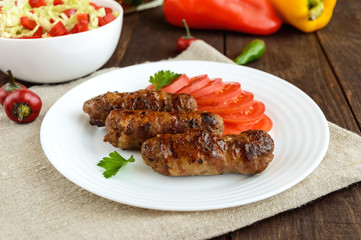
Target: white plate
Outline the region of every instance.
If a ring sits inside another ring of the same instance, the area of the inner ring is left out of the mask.
[[[166,62],[147,63],[118,69],[95,77],[70,90],[53,105],[44,118],[40,134],[42,147],[47,157],[57,170],[74,183],[87,190],[102,197],[126,204],[146,208],[164,210],[191,211],[227,208],[255,202],[275,195],[299,183],[317,167],[325,155],[329,141],[329,131],[327,122],[322,112],[312,99],[299,89],[284,80],[261,71],[237,65],[199,61],[164,61]],[[108,143],[103,142],[103,138],[106,133],[105,129],[88,125],[88,116],[81,110],[85,100],[108,91],[118,91],[122,92],[138,90],[147,86],[149,77],[159,70],[169,70],[181,73],[186,73],[189,77],[207,73],[211,78],[220,77],[225,81],[239,81],[244,89],[254,93],[255,98],[265,103],[268,116],[273,120],[274,126],[270,133],[275,142],[275,158],[263,173],[252,176],[237,174],[227,174],[215,176],[169,177],[159,174],[143,163],[139,151],[125,151],[115,148]],[[103,169],[97,166],[98,162],[115,149],[126,158],[133,154],[137,161],[122,168],[114,177],[107,179],[102,176]]]

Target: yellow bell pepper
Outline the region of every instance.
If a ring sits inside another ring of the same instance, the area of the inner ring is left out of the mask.
[[[275,10],[284,23],[287,23],[295,27],[304,32],[312,32],[320,29],[326,26],[329,22],[332,16],[334,8],[336,4],[336,0],[277,0],[270,0]]]

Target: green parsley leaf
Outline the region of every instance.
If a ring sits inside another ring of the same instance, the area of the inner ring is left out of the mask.
[[[175,79],[182,75],[177,73],[172,72],[169,70],[163,71],[165,70],[161,70],[154,74],[154,76],[150,76],[150,78],[149,82],[153,84],[155,88],[155,90],[160,90],[161,88],[166,86],[172,83],[174,79]]]
[[[107,170],[103,173],[103,175],[105,178],[109,178],[113,176],[118,172],[120,168],[124,166],[129,162],[134,162],[135,160],[132,154],[128,160],[127,160],[120,155],[117,151],[115,151],[111,153],[110,152],[109,157],[105,157],[96,165],[102,167]]]

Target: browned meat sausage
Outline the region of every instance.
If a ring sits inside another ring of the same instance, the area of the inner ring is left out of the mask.
[[[109,114],[106,120],[105,127],[108,133],[104,136],[104,141],[111,143],[113,146],[125,149],[140,149],[143,142],[148,139],[154,137],[158,134],[170,133],[169,134],[183,133],[192,129],[205,130],[209,131],[217,135],[222,135],[224,129],[223,120],[218,114],[205,112],[191,112],[187,113],[183,112],[162,112],[142,110],[112,110]]]
[[[174,94],[161,91],[145,90],[139,90],[134,92],[126,92],[122,93],[114,92],[108,92],[102,95],[97,96],[86,101],[83,106],[83,111],[89,115],[91,125],[104,126],[106,118],[111,110],[117,109],[124,110],[144,110],[163,111],[167,112],[178,111],[189,112],[197,110],[197,102],[193,97],[187,94]]]
[[[144,142],[141,149],[142,156],[145,163],[150,166],[156,171],[164,175],[175,176],[204,175],[216,175],[226,173],[258,174],[264,171],[273,158],[274,143],[272,138],[265,131],[259,130],[250,130],[237,135],[226,135],[222,137],[217,136],[205,131],[192,131],[182,134],[170,135],[172,134],[161,134]]]

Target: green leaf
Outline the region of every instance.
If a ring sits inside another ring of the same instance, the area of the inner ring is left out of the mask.
[[[164,87],[174,82],[172,81],[174,80],[180,76],[182,75],[177,73],[172,72],[169,70],[163,71],[165,70],[161,70],[154,74],[154,76],[150,76],[150,78],[149,82],[153,84],[155,88],[155,90],[159,90]]]
[[[135,160],[132,154],[128,160],[127,160],[123,157],[116,151],[109,153],[109,157],[105,157],[96,165],[105,169],[106,170],[103,174],[103,175],[105,178],[109,178],[115,175],[119,170],[121,168],[127,164],[129,162],[134,162]]]

